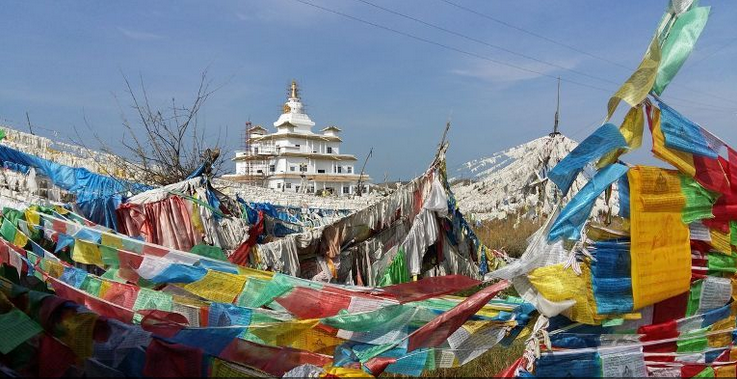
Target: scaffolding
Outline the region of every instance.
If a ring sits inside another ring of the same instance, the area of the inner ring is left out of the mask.
[[[266,179],[269,175],[269,161],[275,154],[273,143],[264,145],[263,143],[254,144],[254,140],[255,130],[261,126],[253,127],[251,122],[247,121],[241,137],[242,142],[243,156],[245,161],[242,181],[249,184],[262,187],[266,186]]]

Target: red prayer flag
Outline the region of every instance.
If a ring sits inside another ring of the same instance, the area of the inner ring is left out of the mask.
[[[149,345],[146,351],[146,360],[142,375],[150,377],[198,377],[202,376],[202,367],[203,355],[202,350],[179,344],[170,344],[154,338]]]
[[[490,301],[496,294],[509,286],[509,282],[505,280],[485,288],[466,299],[450,310],[445,312],[412,333],[409,337],[408,352],[421,348],[437,346],[441,344],[453,333],[470,317]]]
[[[341,310],[346,309],[350,306],[351,297],[340,293],[335,293],[330,291],[326,288],[319,290],[303,287],[296,287],[287,294],[276,299],[277,302],[298,318],[303,319],[323,318],[336,315]]]
[[[233,263],[244,266],[248,263],[248,258],[252,247],[256,245],[259,236],[263,233],[264,227],[264,222],[263,211],[258,211],[257,221],[255,225],[248,230],[249,234],[248,239],[242,243],[228,259]]]
[[[365,363],[365,367],[370,371],[373,376],[378,376],[384,372],[388,365],[395,363],[397,360],[397,358],[389,357],[374,357]]]
[[[675,319],[671,319],[670,321],[664,323],[642,326],[638,330],[638,334],[642,334],[641,342],[660,340],[679,337],[679,333]],[[675,342],[669,342],[646,346],[642,349],[647,353],[652,353],[675,352],[677,349],[677,343]],[[651,357],[652,360],[661,361],[673,361],[675,357]]]
[[[83,305],[98,314],[109,318],[113,318],[126,323],[132,323],[133,317],[133,311],[117,304],[99,299],[90,295],[52,277],[46,278],[51,282],[56,293],[59,296]]]
[[[77,358],[73,351],[67,346],[46,333],[44,333],[40,340],[38,365],[39,365],[38,377],[62,377],[71,366],[75,363]]]
[[[266,346],[240,339],[236,339],[220,354],[220,358],[237,363],[243,364],[260,370],[272,375],[282,376],[287,372],[298,366],[305,364],[312,364],[316,366],[321,367],[333,361],[332,357],[324,355],[291,348]]]
[[[387,294],[399,301],[401,303],[419,301],[442,295],[453,293],[473,287],[481,284],[482,282],[463,275],[449,275],[445,276],[424,278],[418,281],[392,285],[384,288],[377,294]]]

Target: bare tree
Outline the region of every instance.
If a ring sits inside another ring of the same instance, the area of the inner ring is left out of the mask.
[[[220,134],[212,146],[208,146],[205,132],[198,124],[198,114],[205,102],[217,89],[210,90],[211,81],[207,77],[206,69],[201,75],[198,88],[194,98],[189,106],[182,106],[172,97],[170,105],[163,107],[152,106],[143,78],[139,75],[140,87],[136,91],[127,77],[123,76],[130,99],[135,121],[131,121],[121,109],[122,122],[125,132],[121,142],[131,157],[136,168],[134,176],[137,181],[149,184],[165,185],[181,181],[198,169],[203,169],[203,174],[212,175],[219,173],[223,163],[220,145]]]

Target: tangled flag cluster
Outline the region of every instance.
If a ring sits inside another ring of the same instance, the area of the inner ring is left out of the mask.
[[[540,312],[525,354],[505,373],[520,376],[616,376],[734,377],[737,360],[734,290],[737,265],[737,151],[662,101],[659,96],[685,61],[705,24],[710,10],[691,1],[672,1],[638,69],[608,103],[608,120],[623,99],[630,107],[619,127],[607,123],[585,140],[550,172],[549,177],[565,195],[573,179],[588,165],[595,164],[596,174],[535,237],[522,259],[489,275],[512,280],[518,292]],[[652,153],[676,169],[625,165],[618,157],[642,145],[645,123],[652,137]],[[608,215],[606,222],[588,222],[593,200],[615,185],[619,195],[619,215]],[[571,251],[563,249],[565,243],[574,245]]]
[[[528,248],[519,259],[505,261],[481,245],[456,208],[441,166],[443,150],[428,172],[383,201],[318,228],[285,233],[282,239],[264,240],[266,206],[246,203],[250,220],[246,242],[236,237],[243,222],[224,214],[216,196],[193,181],[142,194],[113,209],[122,225],[99,225],[65,207],[34,205],[19,209],[4,207],[0,232],[0,372],[10,376],[238,376],[339,377],[378,375],[385,372],[417,376],[425,371],[462,366],[495,347],[506,347],[516,340],[526,341],[525,353],[498,376],[559,376],[735,376],[737,324],[734,289],[737,255],[737,151],[663,102],[659,97],[686,60],[705,25],[710,10],[691,0],[672,0],[638,69],[608,102],[608,121],[622,101],[630,106],[619,127],[607,122],[547,174],[567,201],[556,208],[544,226],[530,238]],[[647,123],[654,155],[676,169],[626,165],[619,157],[642,145]],[[609,201],[612,189],[617,189],[620,213],[591,218],[594,201],[602,196]],[[595,171],[592,179],[576,193],[569,194],[574,179],[585,170]],[[520,297],[500,294],[512,285]],[[469,297],[452,296],[462,291],[476,291]],[[99,219],[111,221],[109,209]]]
[[[6,208],[0,234],[0,260],[7,280],[3,281],[1,326],[3,337],[0,347],[5,367],[25,374],[43,376],[82,373],[97,376],[127,375],[131,376],[272,375],[302,376],[314,373],[342,376],[363,375],[385,371],[417,376],[425,369],[459,366],[499,343],[510,343],[522,330],[534,309],[518,298],[493,299],[508,283],[494,283],[466,299],[442,296],[479,285],[481,281],[458,275],[436,277],[377,289],[334,285],[248,268],[140,241],[94,225],[63,209],[32,207],[22,211]],[[43,292],[44,282],[52,286],[56,295]],[[72,246],[68,254],[63,246]]]

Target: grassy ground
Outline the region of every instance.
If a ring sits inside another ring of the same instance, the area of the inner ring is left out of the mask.
[[[479,227],[475,229],[475,231],[480,240],[488,247],[493,249],[504,250],[510,257],[517,258],[522,254],[527,246],[527,238],[533,234],[540,226],[540,223],[526,220],[518,220],[513,216],[503,220],[498,220],[486,221]]]
[[[494,249],[503,249],[511,257],[519,257],[524,251],[527,245],[527,238],[539,228],[541,224],[528,221],[517,222],[511,218],[484,222],[481,226],[475,229],[476,234],[487,247]],[[508,349],[500,346],[495,347],[473,361],[459,368],[447,369],[441,369],[424,373],[422,377],[491,377],[506,368],[522,355],[524,348],[524,341],[517,340]],[[468,296],[479,289],[467,292],[459,295]],[[403,377],[399,375],[385,374],[386,377]]]

